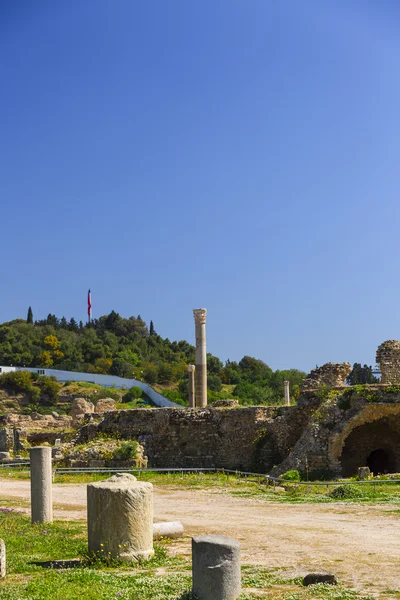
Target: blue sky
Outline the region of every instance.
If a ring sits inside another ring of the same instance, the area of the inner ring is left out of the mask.
[[[262,359],[276,369],[295,367],[307,370],[328,361],[375,362],[375,350],[382,340],[400,338],[400,277],[399,272],[400,44],[398,34],[400,5],[390,0],[279,0],[151,0],[3,1],[0,7],[0,151],[1,235],[0,322],[25,316],[30,304],[37,319],[50,313],[85,319],[87,289],[91,287],[94,317],[116,310],[123,316],[140,315],[148,322],[151,318],[161,336],[194,342],[193,307],[208,308],[208,350],[224,359],[239,360],[245,353]]]

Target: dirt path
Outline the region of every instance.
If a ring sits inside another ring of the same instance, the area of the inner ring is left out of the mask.
[[[177,551],[190,554],[190,535],[202,533],[215,533],[227,535],[241,541],[243,563],[263,564],[268,567],[289,567],[288,573],[299,575],[309,571],[324,570],[337,574],[345,585],[386,600],[397,597],[387,593],[381,597],[382,592],[390,590],[400,591],[400,514],[389,505],[370,505],[337,503],[328,505],[314,504],[279,504],[267,503],[261,499],[234,497],[220,490],[192,490],[179,487],[155,485],[154,521],[179,520],[184,524],[186,536],[177,544]],[[71,519],[86,519],[86,484],[56,484],[52,487],[56,518]],[[0,479],[0,507],[2,498],[16,498],[29,500],[29,481]]]

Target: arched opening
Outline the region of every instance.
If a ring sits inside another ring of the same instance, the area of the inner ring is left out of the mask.
[[[389,456],[387,452],[381,448],[375,450],[370,453],[367,459],[367,465],[370,469],[373,474],[376,475],[391,472],[392,469],[391,466],[392,461]]]
[[[392,473],[400,470],[400,420],[396,417],[392,416],[388,416],[369,423],[364,424],[354,428],[347,437],[341,454],[342,473],[344,477],[350,477],[357,474],[358,467],[364,466],[368,466],[375,475],[385,473]]]

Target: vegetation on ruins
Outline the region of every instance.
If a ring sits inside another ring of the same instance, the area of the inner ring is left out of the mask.
[[[185,341],[171,341],[158,335],[151,320],[149,329],[140,316],[124,318],[114,311],[86,325],[72,318],[68,321],[65,317],[58,318],[50,313],[46,319],[33,322],[32,312],[28,311],[28,320],[20,319],[0,324],[0,364],[7,366],[13,365],[31,367],[57,368],[62,370],[106,374],[145,381],[175,402],[186,404],[188,396],[188,364],[195,363],[195,347]],[[208,354],[208,391],[209,401],[234,397],[239,398],[241,404],[280,404],[284,403],[283,380],[289,380],[292,398],[296,399],[305,373],[295,369],[274,372],[267,364],[256,358],[245,356],[239,362],[227,360],[225,364],[216,356]],[[33,400],[41,403],[44,393],[35,391],[39,387],[38,380],[30,383],[27,379],[25,388],[18,391],[29,392]],[[7,387],[2,375],[0,379],[0,387]]]

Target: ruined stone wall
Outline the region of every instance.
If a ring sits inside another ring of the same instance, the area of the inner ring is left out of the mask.
[[[279,475],[290,469],[297,469],[303,473],[337,476],[357,474],[357,467],[366,466],[369,454],[380,447],[387,452],[396,470],[400,470],[400,454],[398,447],[400,436],[400,387],[373,384],[362,386],[348,387],[343,390],[331,390],[322,400],[319,405],[315,405],[311,412],[310,417],[300,436],[283,461],[272,470],[272,474]]]
[[[4,427],[9,428],[17,428],[25,430],[62,430],[70,428],[72,425],[72,418],[69,416],[59,415],[55,413],[51,415],[44,415],[34,412],[29,415],[17,414],[12,414],[0,416],[0,428]]]
[[[400,340],[389,340],[382,343],[377,349],[376,360],[380,366],[381,372],[381,384],[393,384],[400,383]]]
[[[305,418],[299,418],[300,414],[309,414],[307,409],[296,407],[264,407],[251,406],[232,409],[211,408],[201,409],[144,409],[107,412],[100,423],[89,423],[81,429],[78,444],[94,438],[97,433],[118,435],[124,438],[136,438],[143,446],[150,467],[216,467],[246,470],[258,469],[266,473],[265,457],[260,464],[260,450],[265,444],[268,437],[270,455],[285,457],[289,446],[294,444],[301,434]]]
[[[344,363],[327,363],[311,371],[309,375],[303,380],[301,387],[301,391],[314,390],[323,387],[341,387],[345,385],[345,381],[351,370],[351,364],[346,362]]]

